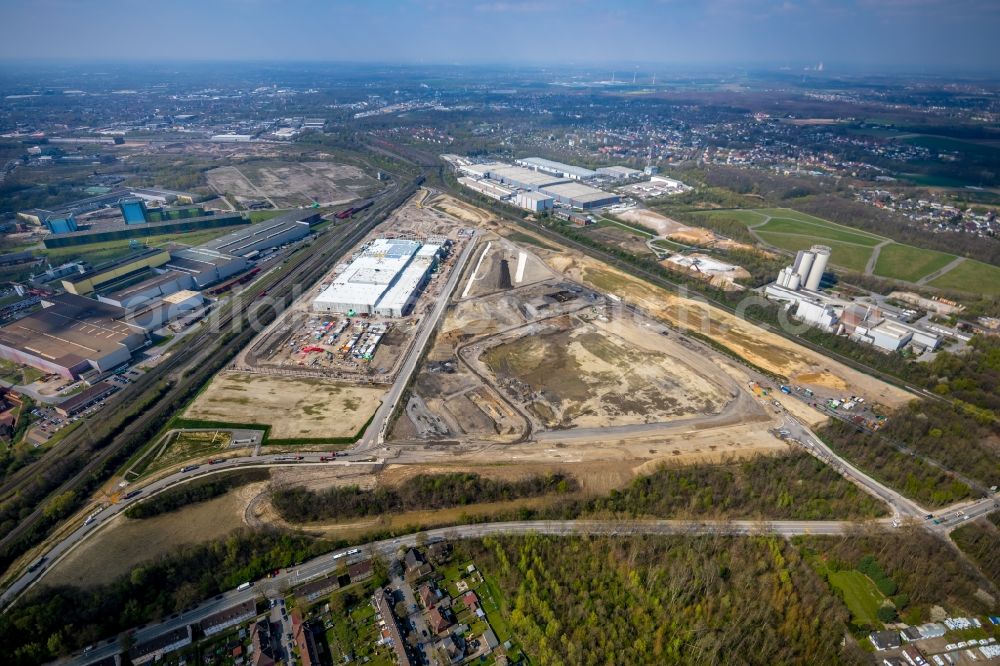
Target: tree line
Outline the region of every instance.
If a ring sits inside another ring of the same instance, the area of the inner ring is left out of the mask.
[[[180,509],[188,505],[206,501],[225,494],[232,489],[256,482],[267,481],[270,477],[270,471],[265,468],[254,468],[209,476],[203,479],[199,479],[162,492],[150,498],[134,504],[124,512],[126,517],[133,519],[145,519]]]
[[[272,502],[282,516],[292,522],[310,522],[344,518],[355,518],[399,512],[416,509],[439,509],[485,502],[503,501],[578,490],[577,480],[563,474],[535,475],[527,478],[513,481],[488,479],[474,473],[448,473],[444,474],[421,474],[413,477],[397,487],[382,487],[371,490],[362,490],[356,486],[336,487],[317,492],[302,488],[279,489],[273,493]]]

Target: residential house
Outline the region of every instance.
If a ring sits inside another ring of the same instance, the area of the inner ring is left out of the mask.
[[[270,622],[266,619],[261,619],[252,626],[251,633],[252,654],[250,662],[252,666],[275,666],[280,650],[278,640],[274,642]]]
[[[462,602],[471,612],[475,613],[480,607],[478,597],[474,591],[470,590],[462,596]]]
[[[254,618],[256,614],[256,602],[251,599],[204,618],[199,624],[203,634],[207,637]]]
[[[436,542],[428,546],[428,559],[433,562],[440,563],[444,562],[449,556],[451,552],[451,545],[447,542],[442,541],[440,542]]]
[[[300,608],[295,608],[290,613],[292,622],[293,632],[293,639],[297,648],[302,666],[314,666],[319,664],[319,652],[313,631],[311,623],[304,621]]]
[[[423,605],[426,609],[430,609],[436,604],[438,597],[434,589],[430,583],[425,583],[418,588],[418,595]]]
[[[432,631],[436,634],[442,633],[454,624],[451,618],[451,611],[446,609],[442,609],[438,607],[433,607],[428,614],[428,623]]]
[[[414,663],[406,649],[406,645],[403,639],[399,624],[394,613],[391,600],[385,589],[380,589],[375,592],[374,598],[377,611],[381,616],[388,632],[387,640],[392,646],[400,666],[413,666]]]
[[[413,572],[426,562],[423,557],[417,550],[410,548],[404,556],[404,564],[407,572]]]
[[[368,579],[373,575],[373,565],[372,560],[364,560],[348,565],[347,572],[352,583],[354,583]]]
[[[880,631],[878,632],[873,632],[869,635],[869,639],[877,651],[899,648],[901,644],[899,633],[894,631]]]
[[[304,599],[308,602],[312,602],[331,593],[339,588],[339,582],[336,576],[330,576],[306,584],[299,587],[296,593],[299,598]]]
[[[190,624],[166,633],[144,642],[136,644],[128,653],[129,658],[134,666],[136,666],[160,659],[166,654],[192,644],[192,630]]]

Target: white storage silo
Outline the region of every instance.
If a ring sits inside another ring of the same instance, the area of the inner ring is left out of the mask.
[[[789,268],[782,268],[779,272],[776,281],[777,286],[785,287],[787,279],[788,273]]]
[[[788,278],[786,286],[789,289],[793,291],[798,291],[801,286],[801,276],[797,273],[792,273]]]
[[[815,258],[814,253],[805,251],[799,251],[796,256],[796,260],[793,266],[793,272],[798,273],[802,281],[806,282]]]
[[[819,289],[823,275],[828,263],[831,251],[829,247],[821,245],[814,245],[810,252],[816,256],[805,280],[805,288],[814,291]]]

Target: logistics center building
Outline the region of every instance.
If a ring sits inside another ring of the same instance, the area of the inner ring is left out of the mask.
[[[408,313],[435,267],[442,248],[438,245],[429,244],[425,245],[413,240],[379,238],[373,241],[334,279],[333,283],[317,296],[312,305],[314,311],[366,314],[376,314],[389,317],[400,317]]]

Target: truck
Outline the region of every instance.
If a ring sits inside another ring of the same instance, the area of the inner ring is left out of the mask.
[[[131,499],[139,495],[144,491],[141,489],[137,489],[128,493],[124,495],[123,499],[127,500]]]
[[[253,583],[248,581],[243,583],[238,586],[237,585],[236,591],[242,591],[248,589],[253,586]]]
[[[189,466],[182,467],[180,470],[181,473],[184,473],[192,471],[197,469],[201,466],[199,465],[187,465]]]
[[[790,387],[785,385],[781,385],[779,390],[783,393],[787,394],[791,394],[791,389]]]

